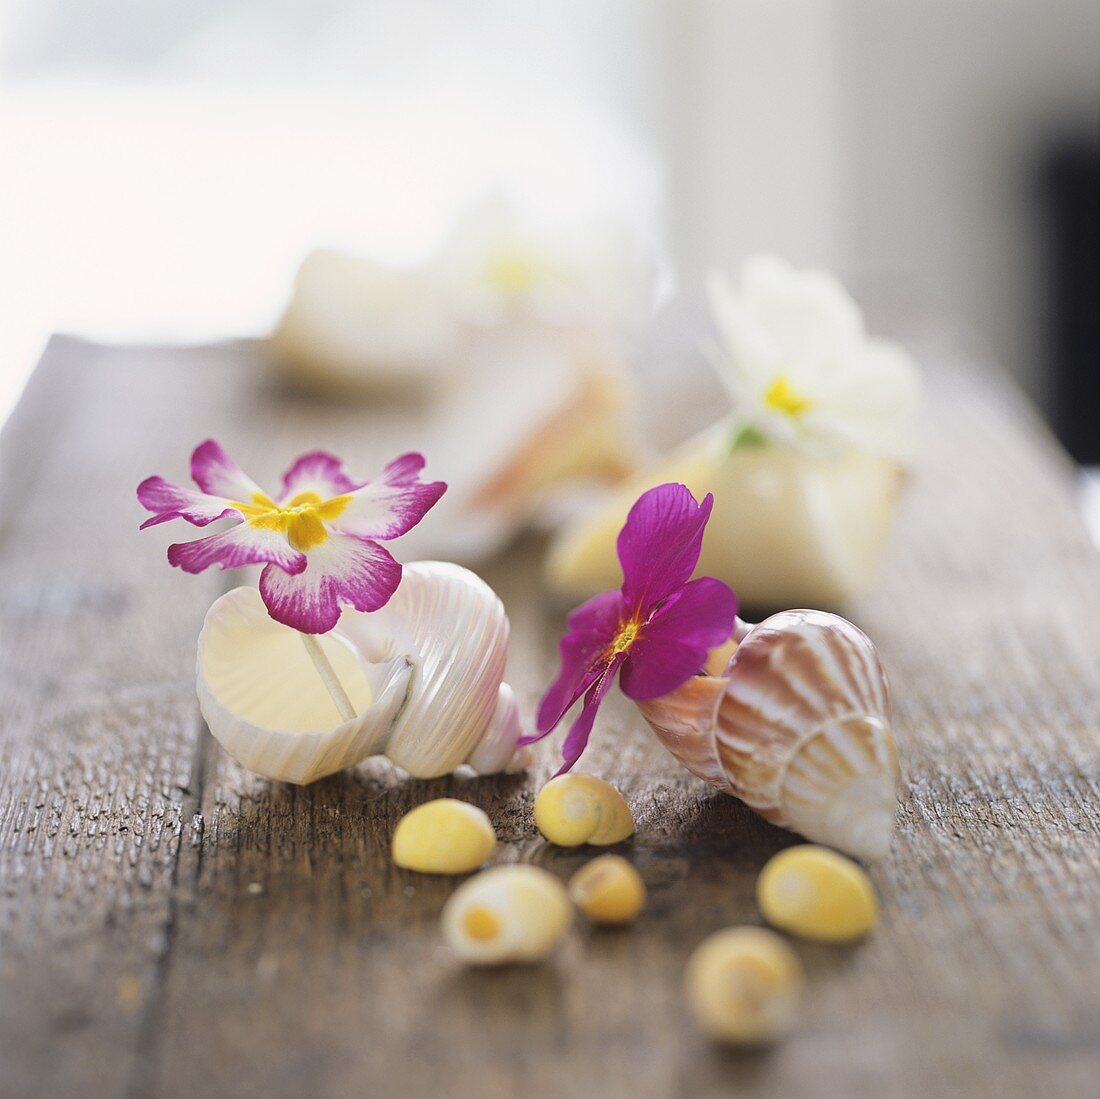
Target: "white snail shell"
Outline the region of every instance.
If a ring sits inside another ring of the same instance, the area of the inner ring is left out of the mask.
[[[515,747],[522,731],[512,689],[502,681],[510,626],[499,598],[476,574],[449,563],[423,562],[405,566],[401,585],[386,607],[369,615],[345,610],[338,628],[318,638],[358,716],[343,722],[296,632],[270,619],[256,588],[240,587],[219,598],[207,614],[198,645],[198,691],[200,707],[212,734],[233,758],[252,771],[276,780],[305,784],[355,764],[372,755],[385,755],[415,777],[428,778],[448,774],[464,763],[483,774],[524,768],[531,752]]]
[[[891,728],[891,703],[886,675],[874,645],[860,629],[836,615],[810,610],[790,610],[774,615],[753,628],[739,623],[739,642],[722,676],[698,675],[665,697],[636,704],[661,741],[686,768],[712,785],[734,795],[771,822],[868,861],[887,854],[896,812],[899,763]]]

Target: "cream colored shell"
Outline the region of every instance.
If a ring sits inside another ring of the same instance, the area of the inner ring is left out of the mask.
[[[875,647],[862,631],[836,615],[810,610],[784,611],[745,631],[722,676],[697,676],[663,698],[636,704],[659,738],[685,767],[712,785],[733,794],[771,822],[868,861],[888,853],[896,809],[899,763],[891,728],[891,708],[887,679]]]
[[[427,386],[447,375],[460,337],[447,307],[439,280],[425,269],[384,266],[354,255],[328,250],[316,250],[305,257],[296,276],[293,294],[269,341],[270,356],[277,368],[301,387],[354,396],[377,390]]]
[[[337,772],[372,755],[385,755],[417,778],[437,777],[466,764],[483,773],[523,769],[531,755],[515,745],[522,732],[513,693],[503,681],[509,625],[500,600],[478,576],[450,563],[422,562],[405,567],[401,586],[386,607],[367,615],[345,610],[338,628],[318,639],[357,712],[356,719],[344,722],[321,682],[297,632],[271,620],[255,588],[236,588],[215,602],[207,615],[198,645],[198,691],[200,707],[210,729],[229,754],[248,769],[274,779],[303,784]]]
[[[573,874],[568,883],[568,894],[575,905],[593,923],[616,926],[628,924],[638,916],[645,902],[646,891],[643,879],[633,865],[619,855],[605,854],[590,861]]]
[[[513,962],[534,962],[547,957],[565,935],[572,921],[572,908],[564,887],[558,879],[546,871],[530,865],[512,864],[483,871],[459,887],[445,903],[441,918],[443,937],[459,959],[470,964],[491,965]]]
[[[551,779],[540,791],[535,800],[534,815],[536,825],[544,837],[556,845],[570,847],[585,844],[604,846],[620,843],[633,834],[635,825],[631,809],[620,792],[604,780],[589,774],[570,772]]]
[[[731,451],[732,426],[725,421],[692,438],[656,466],[647,467],[621,485],[602,506],[582,516],[553,541],[545,568],[550,586],[575,600],[620,585],[621,573],[615,550],[617,536],[633,503],[643,491],[661,482],[683,482],[699,500],[710,491],[716,499],[703,543],[698,572],[728,582],[747,606],[840,605],[866,590],[873,581],[888,536],[903,480],[899,465],[875,454],[852,451],[826,459],[781,446],[744,446]]]
[[[420,805],[405,814],[396,827],[391,843],[391,856],[396,866],[423,873],[450,874],[468,873],[478,868],[489,858],[496,846],[496,835],[487,814],[478,807],[454,798],[440,798]]]
[[[735,927],[716,932],[703,941],[690,956],[685,972],[685,988],[689,1006],[700,1027],[714,1040],[740,1045],[761,1045],[776,1041],[790,1031],[796,1021],[804,984],[804,971],[797,954],[780,936],[767,929],[755,927]]]

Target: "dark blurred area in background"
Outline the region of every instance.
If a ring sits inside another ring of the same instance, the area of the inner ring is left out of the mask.
[[[1091,465],[1100,464],[1100,142],[1096,133],[1068,140],[1051,151],[1042,169],[1041,209],[1047,246],[1046,329],[1048,343],[1046,363],[1053,383],[1052,420],[1062,441],[1076,461]]]

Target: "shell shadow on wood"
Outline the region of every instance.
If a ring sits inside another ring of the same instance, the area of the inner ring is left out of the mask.
[[[712,785],[734,795],[771,822],[864,859],[873,860],[887,855],[896,812],[899,763],[891,728],[891,703],[886,675],[874,645],[861,630],[839,616],[812,610],[791,610],[776,614],[753,628],[738,622],[737,644],[722,676],[698,675],[665,697],[636,704],[663,744],[689,770]]]

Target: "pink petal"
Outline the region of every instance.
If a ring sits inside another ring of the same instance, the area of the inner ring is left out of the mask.
[[[621,618],[622,602],[618,592],[607,592],[593,598],[570,613],[568,620],[569,629],[559,644],[561,669],[557,678],[547,691],[540,704],[537,717],[538,734],[524,739],[525,744],[537,741],[554,729],[564,715],[601,674],[605,666],[598,662],[614,638]]]
[[[425,457],[417,452],[407,452],[391,461],[384,469],[381,479],[391,484],[410,484],[416,482],[426,463]]]
[[[620,591],[609,591],[597,595],[570,611],[567,617],[568,632],[590,634],[601,638],[609,642],[615,638],[623,619],[625,610]]]
[[[660,697],[676,689],[702,669],[709,650],[727,641],[731,636],[738,607],[737,597],[726,584],[711,578],[701,578],[687,584],[664,603],[651,617],[630,649],[621,676],[622,691],[629,697],[639,701]]]
[[[643,637],[674,638],[686,644],[693,644],[709,649],[726,643],[732,635],[739,607],[737,596],[727,584],[714,578],[705,577],[688,582],[653,613],[643,632]]]
[[[634,504],[618,538],[617,549],[624,576],[622,595],[628,607],[640,609],[646,617],[659,602],[669,596],[689,580],[698,562],[704,530],[713,506],[713,496],[709,493],[700,505],[683,484],[668,483],[648,490]]]
[[[216,563],[223,569],[237,568],[255,564],[272,564],[291,572],[300,572],[306,568],[306,555],[292,548],[285,536],[278,531],[253,526],[245,521],[225,531],[189,542],[170,545],[168,552],[169,563],[191,573],[197,573]]]
[[[324,633],[333,628],[339,620],[342,605],[347,604],[363,612],[376,610],[385,605],[401,582],[401,567],[385,549],[375,543],[352,535],[330,532],[327,540],[309,550],[306,571],[291,575],[271,565],[260,576],[259,591],[272,618],[304,633]]]
[[[418,476],[424,465],[423,456],[411,452],[398,458],[387,465],[378,479],[362,486],[351,493],[351,500],[346,509],[332,524],[334,528],[362,537],[387,540],[397,537],[414,528],[448,488],[444,482],[420,482]]]
[[[351,492],[360,487],[363,482],[353,480],[340,460],[329,452],[315,451],[299,456],[282,478],[283,490],[279,500],[283,502],[303,492],[314,492],[323,500]]]
[[[621,685],[624,694],[636,701],[658,698],[671,693],[701,671],[707,656],[707,649],[684,645],[677,641],[664,638],[653,638],[635,645],[637,660],[628,660],[624,666]]]
[[[217,442],[211,439],[200,444],[191,455],[191,474],[193,479],[205,493],[226,498],[230,500],[251,503],[256,494],[262,494],[260,487],[242,471]]]
[[[140,483],[137,489],[137,497],[142,506],[156,514],[141,525],[143,529],[177,518],[182,518],[196,526],[204,526],[221,518],[231,515],[242,518],[240,512],[233,508],[230,500],[220,497],[207,495],[198,490],[174,484],[158,476],[151,476]]]
[[[581,711],[571,727],[562,746],[563,764],[555,774],[559,775],[568,772],[582,755],[587,745],[598,709],[604,697],[614,682],[615,674],[623,662],[624,654],[618,654],[610,665],[605,668],[597,680],[588,691]]]

